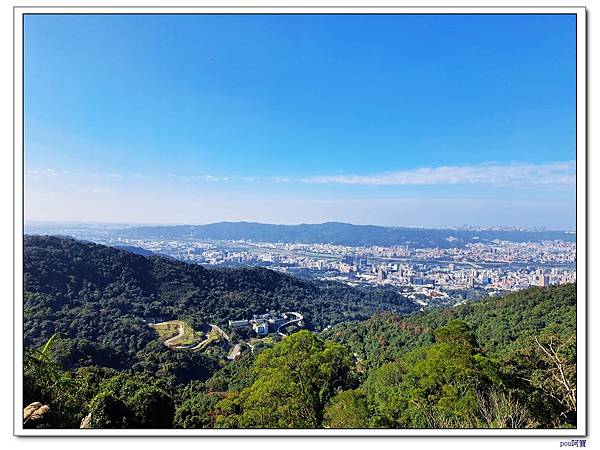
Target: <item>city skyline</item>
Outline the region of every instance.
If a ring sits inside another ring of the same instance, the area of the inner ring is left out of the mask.
[[[390,226],[443,227],[466,225],[575,229],[575,17],[570,15],[446,16],[437,15],[395,16],[52,16],[26,16],[25,27],[25,220],[138,223],[205,223],[242,220],[269,223],[318,223],[333,221]]]

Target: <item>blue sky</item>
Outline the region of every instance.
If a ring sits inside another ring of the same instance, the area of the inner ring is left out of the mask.
[[[204,223],[222,220],[251,220],[280,223],[320,222],[330,220],[403,226],[502,225],[574,228],[575,219],[575,16],[555,15],[345,15],[82,16],[36,15],[25,19],[25,133],[26,219],[154,223]]]

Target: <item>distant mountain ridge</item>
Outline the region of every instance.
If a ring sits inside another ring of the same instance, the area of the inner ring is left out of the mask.
[[[339,222],[329,222],[318,224],[281,225],[252,222],[219,222],[203,225],[141,226],[114,230],[119,236],[128,237],[179,239],[189,238],[221,240],[249,240],[257,242],[310,243],[323,243],[352,246],[390,246],[407,245],[411,247],[438,247],[443,248],[460,247],[473,242],[488,242],[496,239],[517,242],[556,240],[575,242],[576,234],[562,231],[482,230],[435,229],[423,228],[390,227],[371,225],[357,225]]]

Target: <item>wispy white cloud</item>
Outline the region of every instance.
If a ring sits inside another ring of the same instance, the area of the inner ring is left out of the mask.
[[[32,178],[39,179],[68,175],[70,173],[65,170],[57,170],[49,168],[42,169],[38,168],[34,169],[27,170],[27,175]]]
[[[112,192],[112,189],[106,188],[82,188],[78,190],[78,191],[82,193],[105,193]]]
[[[575,188],[575,161],[556,162],[535,164],[518,162],[505,164],[494,162],[472,165],[438,166],[423,167],[369,174],[351,174],[338,171],[330,175],[318,175],[306,177],[235,175],[228,176],[207,174],[197,175],[185,175],[166,173],[162,177],[189,182],[209,182],[213,183],[224,182],[267,183],[279,184],[286,183],[325,185],[329,184],[367,186],[390,186],[475,185],[497,187],[532,187],[548,190],[571,190]],[[137,180],[161,177],[138,173],[124,174],[114,172],[105,174],[88,173],[84,176],[88,178],[132,179]],[[35,179],[51,178],[69,174],[68,171],[49,169],[33,169],[28,171],[28,176]],[[85,192],[99,192],[89,190]]]
[[[247,176],[243,176],[238,179],[243,182],[262,183],[274,183],[278,184],[283,183],[290,183],[297,182],[299,181],[289,177],[276,176],[274,177],[267,177]]]
[[[534,187],[557,190],[573,189],[575,185],[575,161],[564,161],[558,162],[537,164],[525,163],[518,163],[502,164],[493,162],[474,165],[424,167],[370,174],[349,174],[337,172],[332,175],[322,175],[299,178],[280,176],[265,177],[249,176],[216,176],[212,175],[184,176],[177,177],[187,181],[209,181],[213,182],[234,181],[253,183],[276,183],[334,184],[374,186],[415,186],[438,185],[476,185],[500,187]],[[169,177],[175,176],[169,173]]]
[[[384,186],[389,185],[446,185],[475,184],[500,187],[532,186],[565,189],[575,187],[575,161],[565,161],[559,162],[538,164],[518,163],[505,164],[491,163],[472,165],[427,167],[365,175],[338,174],[327,176],[315,176],[302,179],[303,183],[321,184],[374,185]]]
[[[228,181],[231,179],[228,177],[216,176],[210,175],[205,175],[184,176],[180,177],[184,180],[189,181],[208,181],[213,182]]]
[[[290,183],[294,181],[293,179],[285,177],[272,177],[268,179],[270,181],[278,184],[283,183]]]

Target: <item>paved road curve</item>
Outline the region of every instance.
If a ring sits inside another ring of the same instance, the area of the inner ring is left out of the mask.
[[[188,348],[193,351],[195,351],[202,350],[209,342],[210,344],[211,339],[209,336],[208,338],[191,347],[180,347],[183,348]],[[224,333],[222,329],[216,325],[212,324],[208,324],[210,325],[212,330],[220,335],[228,342],[229,342],[229,336],[225,333]]]
[[[292,314],[296,316],[296,319],[294,319],[284,323],[278,327],[277,332],[280,336],[284,337],[287,336],[287,335],[280,331],[283,328],[291,324],[296,323],[302,320],[303,320],[303,316],[299,313],[295,312],[290,312],[287,314]]]
[[[227,341],[229,341],[229,337],[221,328],[216,325],[212,324],[210,324],[213,330],[217,332]]]
[[[230,353],[227,357],[228,360],[234,360],[239,356],[241,348],[240,344],[239,343],[235,345]]]
[[[184,325],[183,321],[167,321],[169,322],[165,322],[154,324],[155,325],[163,325],[171,323],[177,323],[179,331],[178,334],[164,341],[163,342],[164,345],[170,348],[171,346],[171,342],[176,340],[182,338],[184,334]]]

